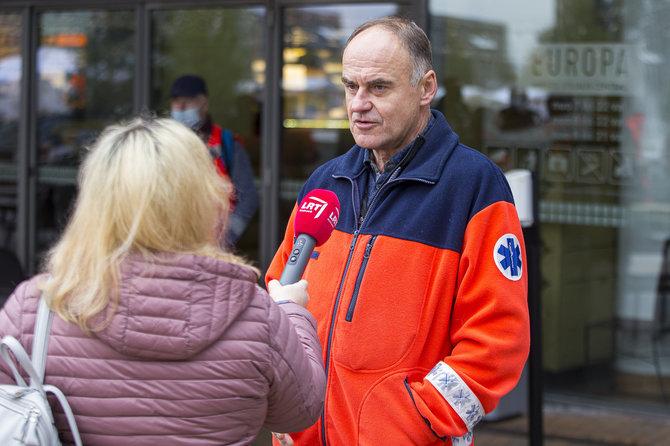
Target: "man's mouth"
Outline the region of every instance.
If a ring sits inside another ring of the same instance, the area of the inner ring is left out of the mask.
[[[373,121],[361,119],[355,119],[354,122],[355,126],[363,129],[371,127],[376,123]]]

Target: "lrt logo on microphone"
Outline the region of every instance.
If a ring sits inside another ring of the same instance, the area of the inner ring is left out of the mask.
[[[339,208],[336,207],[333,212],[331,212],[328,218],[328,220],[332,227],[335,228],[339,219]]]
[[[325,219],[321,221],[327,221],[333,229],[336,226],[339,219],[339,206],[331,202],[312,196],[307,196],[301,204],[298,212],[305,214],[313,214],[312,216],[315,220],[319,219],[327,208],[330,208],[329,213]]]
[[[495,245],[493,253],[494,261],[501,273],[508,279],[513,281],[517,281],[521,279],[523,274],[523,267],[521,257],[521,253],[520,244],[517,238],[514,234],[506,234],[499,238]]]
[[[307,213],[312,213],[316,215],[312,216],[316,219],[319,218],[323,211],[326,209],[328,202],[324,200],[314,197],[308,197],[308,200],[306,200],[302,203],[300,208],[300,212]]]

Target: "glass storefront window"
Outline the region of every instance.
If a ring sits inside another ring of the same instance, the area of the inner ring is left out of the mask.
[[[430,5],[430,32],[440,91],[434,107],[442,111],[463,142],[486,154],[505,171],[518,168],[534,170],[539,186],[539,210],[541,241],[542,354],[544,371],[552,383],[577,391],[609,393],[613,390],[639,398],[658,399],[660,394],[652,356],[650,331],[665,315],[659,314],[658,289],[664,246],[670,235],[669,119],[667,70],[669,38],[664,25],[670,15],[670,5],[607,0],[587,2],[568,0],[541,2],[518,0],[510,2],[455,0],[445,1],[431,0]],[[638,358],[628,357],[621,349],[637,340],[632,349]],[[666,355],[662,369],[670,374],[670,358]],[[668,352],[669,339],[659,348]],[[575,380],[576,375],[596,378]]]
[[[184,74],[197,74],[206,81],[209,101],[209,113],[214,123],[231,131],[239,137],[250,159],[254,173],[257,191],[259,188],[259,173],[261,130],[261,111],[265,85],[264,22],[264,8],[213,8],[207,9],[154,10],[151,15],[151,62],[151,108],[161,115],[169,117],[170,111],[169,91],[174,80]],[[258,260],[259,216],[258,210],[234,248],[251,260]]]
[[[2,168],[0,180],[15,183],[16,179],[15,167],[18,143],[19,97],[22,72],[21,39],[21,18],[19,14],[0,13],[0,161]]]
[[[37,199],[37,254],[49,247],[58,236],[67,220],[72,201],[76,193],[76,176],[81,153],[105,126],[115,121],[129,118],[133,111],[135,55],[135,23],[133,11],[83,11],[43,12],[38,18],[39,36],[36,61],[38,83],[37,100],[37,161],[39,165]]]
[[[20,14],[0,13],[0,249],[3,259],[10,258],[15,255],[16,245],[18,214],[17,166],[20,107],[20,87],[22,75],[21,34],[21,18]],[[0,307],[13,289],[12,284],[3,282],[0,285]],[[0,267],[7,271],[11,266],[1,263]]]

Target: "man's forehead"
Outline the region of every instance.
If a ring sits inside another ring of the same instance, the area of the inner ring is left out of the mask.
[[[354,75],[364,75],[368,80],[376,78],[384,79],[402,70],[410,63],[409,56],[394,34],[386,30],[376,27],[364,31],[353,39],[345,49],[342,60],[343,77],[350,78]]]
[[[405,77],[409,78],[410,66],[407,60],[390,57],[377,61],[366,59],[361,59],[349,61],[343,61],[342,70],[342,81],[346,83],[371,84],[391,84]]]

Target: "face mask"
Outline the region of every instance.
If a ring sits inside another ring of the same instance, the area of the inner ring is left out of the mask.
[[[183,110],[171,110],[171,116],[172,118],[193,129],[197,127],[200,122],[200,118],[197,107],[194,107]]]

